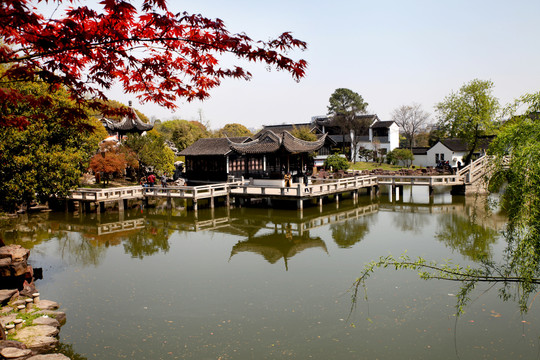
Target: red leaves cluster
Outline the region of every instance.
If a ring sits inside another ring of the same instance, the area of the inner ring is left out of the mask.
[[[135,93],[140,100],[153,102],[169,108],[176,108],[175,101],[179,98],[192,99],[203,99],[209,96],[209,91],[220,84],[221,79],[228,77],[250,79],[251,74],[240,67],[221,67],[219,56],[228,53],[234,54],[236,58],[263,62],[277,69],[288,71],[297,80],[304,76],[307,63],[303,60],[294,60],[285,55],[292,49],[305,49],[307,45],[287,32],[275,39],[265,42],[252,40],[246,34],[230,34],[221,20],[183,13],[173,14],[168,10],[164,0],[144,0],[140,11],[128,1],[114,0],[102,0],[103,11],[98,12],[86,6],[71,7],[62,18],[47,19],[35,9],[28,0],[3,0],[0,4],[0,18],[3,25],[0,29],[0,64],[10,65],[1,80],[11,80],[44,81],[54,86],[65,86],[79,103],[84,103],[90,98],[106,99],[103,91],[119,81],[127,93]],[[0,125],[15,124],[18,120],[6,117],[3,111],[0,115]],[[6,92],[1,91],[0,102],[7,99]]]

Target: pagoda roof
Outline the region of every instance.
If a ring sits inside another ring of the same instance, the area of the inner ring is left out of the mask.
[[[315,141],[306,141],[297,138],[287,131],[283,131],[278,135],[271,130],[266,130],[261,132],[255,140],[242,143],[235,142],[229,139],[229,145],[231,149],[237,152],[245,154],[257,154],[278,152],[276,151],[283,149],[291,153],[296,153],[313,152],[318,150],[324,145],[326,138],[326,134],[325,134]]]
[[[145,131],[153,130],[153,124],[149,124],[144,122],[140,119],[131,105],[129,107],[130,110],[129,115],[125,116],[120,122],[113,121],[105,118],[101,119],[108,131],[117,132],[121,134],[134,133],[141,133]]]

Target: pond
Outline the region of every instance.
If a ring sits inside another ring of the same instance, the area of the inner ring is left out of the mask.
[[[506,244],[499,234],[505,223],[504,215],[486,210],[485,199],[465,198],[438,192],[430,203],[426,189],[405,189],[403,199],[392,202],[385,193],[374,201],[363,195],[356,204],[349,200],[296,210],[259,208],[203,209],[196,213],[179,207],[167,211],[160,206],[117,213],[76,215],[59,213],[48,213],[19,218],[3,224],[2,236],[7,243],[18,243],[31,249],[30,264],[43,268],[43,279],[36,282],[42,298],[60,302],[67,315],[67,323],[60,332],[61,341],[74,358],[85,359],[435,359],[538,358],[540,331],[536,306],[522,316],[516,303],[500,299],[496,289],[481,285],[474,291],[463,315],[455,317],[456,295],[460,283],[434,280],[422,281],[415,272],[380,269],[367,281],[367,288],[352,311],[351,287],[367,262],[389,254],[397,256],[405,252],[410,256],[473,265],[482,257],[500,259]]]

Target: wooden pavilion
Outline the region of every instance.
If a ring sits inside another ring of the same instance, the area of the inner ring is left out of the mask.
[[[284,174],[289,172],[294,176],[303,174],[305,170],[311,171],[313,164],[312,154],[323,147],[327,138],[326,134],[321,136],[315,141],[306,141],[297,138],[287,131],[277,134],[271,130],[263,130],[254,138],[245,137],[241,138],[214,138],[200,139],[189,147],[180,152],[180,156],[185,156],[186,162],[186,176],[189,181],[207,181],[212,182],[225,181],[231,177],[239,178],[270,179],[282,179]]]

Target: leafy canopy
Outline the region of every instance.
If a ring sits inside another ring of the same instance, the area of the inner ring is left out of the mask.
[[[97,150],[99,142],[108,135],[99,121],[85,117],[79,119],[78,123],[84,125],[82,129],[66,126],[53,110],[37,110],[22,103],[16,104],[5,103],[0,106],[3,113],[16,117],[20,116],[29,119],[26,128],[22,130],[12,127],[0,126],[0,207],[8,211],[14,211],[18,205],[36,200],[45,200],[52,196],[61,197],[67,195],[68,191],[79,183],[79,179],[88,164],[89,158]],[[18,81],[3,84],[4,88],[25,95],[46,96],[52,108],[76,108],[77,106],[69,97],[68,93],[62,89],[51,92],[44,83]]]
[[[126,93],[137,94],[138,99],[144,102],[150,101],[171,109],[176,108],[176,101],[180,98],[190,100],[207,98],[211,89],[219,85],[223,78],[239,78],[249,80],[252,75],[242,67],[222,65],[221,58],[224,54],[231,54],[239,59],[255,62],[259,61],[277,69],[288,71],[296,81],[304,77],[307,64],[305,60],[294,60],[287,55],[292,49],[306,50],[306,43],[293,37],[290,32],[285,32],[276,38],[265,41],[255,41],[245,34],[231,34],[220,19],[212,19],[183,12],[175,14],[168,10],[165,0],[143,0],[139,10],[132,1],[108,0],[99,2],[101,9],[96,9],[70,1],[71,5],[61,16],[49,18],[40,13],[30,0],[5,0],[0,3],[0,16],[3,24],[0,28],[0,63],[8,66],[0,81],[23,79],[31,81],[43,81],[54,89],[64,86],[78,103],[87,103],[94,108],[108,109],[105,104],[87,99],[107,99],[104,90],[118,83]],[[0,104],[23,103],[32,108],[51,108],[46,96],[23,94],[15,89],[0,87]],[[14,116],[0,112],[0,126],[28,126],[28,117]],[[80,112],[74,111],[66,112],[58,109],[57,114],[67,121],[79,117]],[[59,5],[66,1],[58,0]]]
[[[331,155],[326,159],[324,163],[324,167],[328,169],[332,168],[334,170],[332,171],[347,170],[349,167],[349,163],[345,157],[341,156],[338,154],[334,154],[332,155]]]
[[[496,118],[499,108],[498,100],[491,94],[494,86],[492,82],[474,79],[460,88],[459,92],[450,94],[441,102],[436,105],[436,109],[439,121],[439,126],[446,137],[456,137],[466,141],[468,148],[468,153],[464,162],[469,163],[473,153],[478,145],[478,140],[481,135],[489,134],[494,131],[496,124]]]

